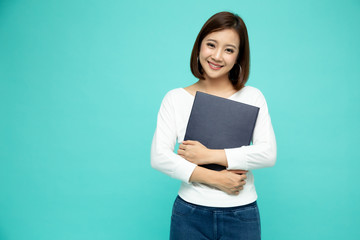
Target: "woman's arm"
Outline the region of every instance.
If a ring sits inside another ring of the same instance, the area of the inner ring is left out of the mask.
[[[271,167],[275,164],[277,155],[277,149],[275,136],[272,125],[270,116],[268,111],[268,107],[265,98],[262,93],[258,89],[258,94],[256,104],[260,108],[254,130],[253,135],[252,141],[253,145],[244,146],[237,148],[228,148],[224,149],[228,165],[226,169],[238,169],[249,170],[263,168],[267,167]]]
[[[226,170],[220,171],[209,170],[209,169],[197,166],[194,170],[190,178],[190,182],[197,182],[213,186],[231,195],[235,195],[239,194],[239,191],[243,189],[243,187],[246,183],[245,178],[246,180],[246,171],[230,171]]]
[[[191,175],[197,165],[186,160],[180,156],[174,153],[174,149],[176,142],[177,135],[176,130],[175,112],[172,101],[171,94],[172,94],[170,90],[164,97],[161,104],[157,117],[157,124],[155,132],[152,140],[151,151],[151,166],[156,169],[174,178],[188,183]]]
[[[224,149],[209,149],[203,145],[198,141],[190,140],[186,140],[181,143],[177,152],[178,154],[179,155],[189,161],[198,165],[211,164],[216,164],[221,165],[227,167],[227,160],[226,155]]]

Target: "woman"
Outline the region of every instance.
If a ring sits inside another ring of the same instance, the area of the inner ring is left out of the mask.
[[[204,25],[198,35],[193,48],[191,58],[191,71],[199,80],[195,83],[187,87],[170,90],[164,97],[158,114],[156,131],[153,138],[151,150],[151,161],[152,167],[172,177],[182,181],[177,197],[174,203],[171,220],[170,239],[197,239],[260,239],[260,219],[257,204],[257,195],[254,185],[254,178],[251,170],[261,168],[273,166],[276,160],[276,142],[265,98],[259,90],[253,87],[245,86],[249,75],[249,46],[247,30],[243,21],[238,15],[228,12],[221,12],[212,16]],[[183,141],[196,90],[210,94],[256,106],[260,108],[253,134],[252,145],[225,149],[209,149],[197,141],[189,140]],[[211,163],[217,164],[227,167],[222,171],[215,171],[199,166]],[[176,155],[173,150],[177,139],[180,144]]]

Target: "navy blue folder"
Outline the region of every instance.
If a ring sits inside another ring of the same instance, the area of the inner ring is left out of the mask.
[[[251,140],[258,114],[260,108],[250,105],[224,98],[197,91],[194,100],[187,126],[184,140],[197,140],[209,149],[220,149],[240,147],[246,145],[250,145]],[[217,164],[200,165],[209,169],[220,171],[226,168],[225,167]]]

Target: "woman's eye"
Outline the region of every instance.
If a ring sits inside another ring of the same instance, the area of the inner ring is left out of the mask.
[[[211,43],[207,43],[207,47],[208,46],[212,48],[216,46],[215,45]]]
[[[232,49],[226,49],[226,51],[230,53],[234,53],[234,50]]]

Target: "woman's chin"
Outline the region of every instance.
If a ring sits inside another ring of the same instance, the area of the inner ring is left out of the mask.
[[[227,74],[221,73],[214,73],[210,72],[210,73],[205,72],[205,75],[204,73],[205,78],[214,80],[227,78]]]

